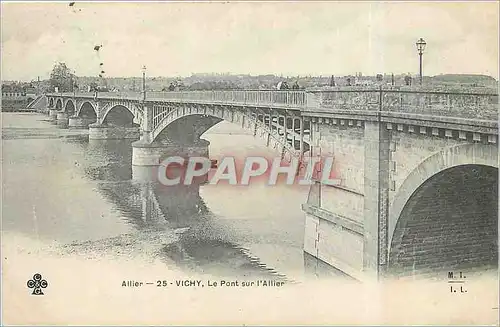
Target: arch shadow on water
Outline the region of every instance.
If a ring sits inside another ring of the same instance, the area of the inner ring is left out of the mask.
[[[159,256],[169,262],[174,262],[179,266],[189,271],[202,272],[218,275],[271,277],[281,279],[285,278],[253,256],[244,248],[227,240],[227,231],[222,230],[213,223],[215,218],[199,194],[200,185],[166,187],[153,180],[141,180],[134,177],[131,163],[132,157],[132,140],[87,140],[82,139],[70,141],[78,145],[83,149],[85,160],[80,166],[87,179],[96,183],[98,192],[115,207],[125,220],[140,232],[157,231],[176,234],[176,241],[162,247]]]

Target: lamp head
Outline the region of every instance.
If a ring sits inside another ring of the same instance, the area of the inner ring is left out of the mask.
[[[422,54],[424,52],[426,45],[426,43],[424,39],[422,38],[420,38],[416,43],[417,50],[419,54]]]

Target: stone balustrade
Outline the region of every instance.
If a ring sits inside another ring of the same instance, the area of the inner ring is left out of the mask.
[[[178,102],[258,106],[263,107],[290,108],[305,111],[374,111],[416,114],[426,116],[459,118],[497,121],[498,113],[498,93],[492,89],[477,88],[423,87],[359,87],[336,87],[295,91],[295,90],[280,91],[274,90],[224,90],[202,91],[146,92],[146,101],[153,102]],[[98,92],[97,97],[101,99],[119,99],[141,101],[143,96],[141,92]],[[97,94],[90,92],[79,92],[75,94],[71,93],[49,94],[49,96],[81,97],[94,98]]]

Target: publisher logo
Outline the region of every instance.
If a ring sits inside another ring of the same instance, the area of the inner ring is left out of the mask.
[[[32,293],[30,294],[35,295],[44,295],[42,289],[47,288],[48,284],[48,283],[44,278],[43,280],[41,274],[37,273],[35,274],[34,274],[32,279],[28,280],[27,285],[28,288],[33,289]]]

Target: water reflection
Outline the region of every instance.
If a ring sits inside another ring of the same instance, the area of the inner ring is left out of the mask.
[[[85,165],[84,167],[85,173],[91,180],[112,182],[129,181],[132,179],[132,169],[131,165],[132,155],[132,140],[88,140],[82,140],[81,144],[85,149]]]
[[[162,231],[177,235],[176,240],[166,245],[161,251],[161,256],[170,262],[174,261],[180,267],[188,270],[222,276],[273,277],[273,279],[284,279],[284,276],[269,268],[258,259],[250,254],[248,250],[227,240],[220,228],[215,226],[214,220],[219,219],[209,209],[199,194],[200,185],[178,186],[164,186],[149,178],[140,179],[145,174],[133,174],[132,163],[132,140],[90,140],[84,137],[75,137],[66,141],[79,146],[83,151],[85,160],[81,164],[81,169],[89,180],[96,182],[97,190],[104,198],[115,206],[125,220],[139,231]]]

